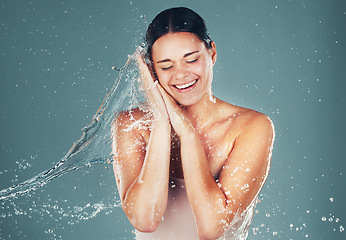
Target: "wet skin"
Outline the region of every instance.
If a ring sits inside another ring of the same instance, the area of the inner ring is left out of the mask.
[[[193,33],[168,33],[160,38],[154,43],[152,50],[153,65],[159,84],[154,83],[153,75],[140,56],[138,59],[143,81],[153,113],[150,125],[130,129],[133,123],[145,117],[145,113],[138,109],[120,114],[114,125],[114,141],[113,150],[116,156],[114,170],[124,211],[135,228],[144,232],[153,232],[159,225],[167,205],[169,176],[184,178],[188,199],[195,218],[200,239],[212,239],[220,237],[229,227],[236,212],[245,210],[256,197],[266,179],[269,169],[274,133],[272,124],[268,117],[258,112],[229,104],[214,97],[211,90],[212,69],[216,59],[215,43],[209,50]]]

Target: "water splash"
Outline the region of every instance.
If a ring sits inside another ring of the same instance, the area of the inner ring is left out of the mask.
[[[0,200],[5,200],[26,194],[43,186],[52,180],[61,176],[69,172],[80,168],[84,166],[90,166],[99,163],[108,163],[112,162],[111,147],[111,126],[115,118],[119,112],[137,107],[142,106],[145,101],[145,95],[139,83],[139,73],[136,58],[136,54],[142,49],[137,49],[136,53],[128,57],[126,64],[121,68],[114,69],[119,73],[114,85],[95,114],[92,123],[83,128],[83,133],[80,139],[75,142],[67,154],[53,167],[23,182],[7,188],[0,191]]]

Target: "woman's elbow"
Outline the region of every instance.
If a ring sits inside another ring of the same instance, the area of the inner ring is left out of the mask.
[[[216,230],[217,231],[204,231],[199,233],[199,239],[202,240],[215,240],[220,238],[223,234],[223,232],[220,232]]]
[[[159,221],[152,221],[147,218],[143,217],[139,218],[140,217],[135,217],[131,219],[129,219],[132,225],[136,230],[141,232],[150,233],[156,231],[157,228],[159,224]]]
[[[218,220],[214,219],[214,221],[210,221],[202,226],[198,226],[199,239],[204,240],[211,240],[218,239],[224,235],[230,227],[234,216],[232,214],[231,216],[227,216],[227,218],[225,219]]]
[[[131,211],[123,207],[123,209],[133,227],[137,230],[141,232],[148,232],[146,233],[154,232],[157,228],[160,222],[161,221],[157,218],[153,218],[152,214],[149,213],[145,211],[135,211],[133,208],[132,211]]]

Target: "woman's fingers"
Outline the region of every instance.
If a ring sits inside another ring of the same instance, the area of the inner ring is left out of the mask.
[[[154,88],[155,90],[155,85],[153,77],[151,72],[150,71],[148,66],[144,61],[143,57],[139,54],[138,53],[137,59],[139,67],[144,85],[146,91],[151,91],[152,93]]]
[[[174,99],[164,90],[162,86],[158,83],[156,86],[158,89],[167,107],[167,110],[170,111],[174,111],[174,110],[176,107],[180,109],[180,107]]]
[[[139,69],[141,73],[143,80],[144,84],[145,82],[146,86],[149,86],[151,81],[152,83],[153,81],[153,79],[151,74],[147,65],[144,61],[143,57],[139,54],[137,54],[137,60],[139,67]]]
[[[179,136],[188,130],[193,130],[192,124],[186,116],[185,112],[177,102],[166,92],[160,84],[157,84],[157,88],[158,88],[161,94],[166,106],[170,121],[175,131]]]
[[[140,54],[137,54],[137,59],[139,67],[141,74],[142,80],[146,94],[147,95],[149,104],[153,109],[154,116],[169,119],[165,104],[160,92],[156,86],[159,85],[157,81],[154,81],[153,76],[148,66],[145,62],[143,58]]]

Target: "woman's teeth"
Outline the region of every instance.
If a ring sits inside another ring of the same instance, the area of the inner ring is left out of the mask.
[[[180,85],[175,85],[176,88],[180,90],[183,89],[187,88],[195,84],[197,80],[195,80],[191,82],[186,84]]]

